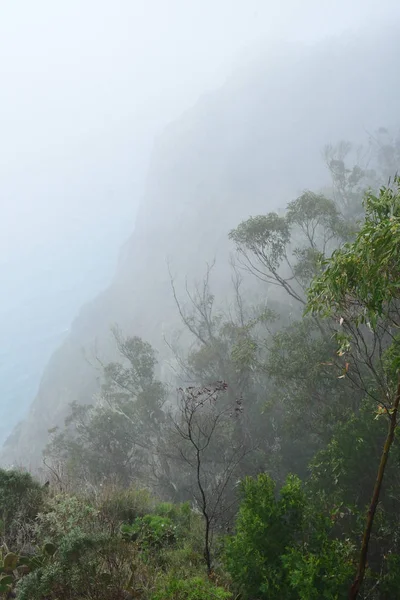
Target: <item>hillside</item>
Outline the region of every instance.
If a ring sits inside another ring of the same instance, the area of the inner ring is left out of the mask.
[[[46,441],[48,429],[63,422],[66,408],[71,401],[88,402],[97,388],[98,371],[93,366],[95,352],[104,357],[112,355],[110,326],[117,322],[123,331],[142,336],[158,348],[162,357],[165,350],[162,334],[177,327],[178,320],[170,288],[167,259],[180,282],[187,275],[190,281],[201,278],[206,262],[216,255],[215,290],[225,295],[231,274],[224,267],[231,248],[226,235],[241,219],[282,206],[305,188],[317,188],[330,182],[321,157],[321,150],[326,143],[340,140],[365,141],[368,132],[382,126],[397,127],[400,90],[396,77],[400,39],[394,30],[374,37],[369,34],[327,42],[313,48],[285,47],[268,51],[256,61],[240,69],[218,90],[201,99],[177,121],[169,126],[155,142],[145,193],[134,232],[122,250],[118,268],[111,287],[82,309],[72,326],[68,337],[49,362],[28,415],[7,440],[0,459],[3,464],[36,465]]]

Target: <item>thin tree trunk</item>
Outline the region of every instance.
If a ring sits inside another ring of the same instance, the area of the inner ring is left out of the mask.
[[[201,480],[201,461],[200,452],[197,446],[196,448],[197,468],[197,484],[201,495],[202,503],[201,509],[202,511],[205,523],[204,557],[206,562],[208,576],[210,576],[212,572],[212,567],[210,547],[210,518],[207,509],[207,501],[206,496]]]
[[[390,420],[389,422],[388,431],[380,461],[376,480],[367,516],[362,542],[358,567],[356,576],[350,589],[349,600],[356,600],[363,582],[366,567],[369,543],[375,515],[378,504],[389,453],[394,439],[397,422],[397,416],[400,400],[400,377],[399,375],[395,400],[393,406],[392,414],[389,415]]]
[[[209,519],[207,515],[205,515],[205,545],[204,554],[207,567],[207,573],[209,578],[212,572],[212,567],[210,547],[210,526]]]

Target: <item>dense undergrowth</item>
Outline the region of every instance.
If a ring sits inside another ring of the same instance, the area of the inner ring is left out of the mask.
[[[270,477],[264,474],[243,480],[239,493],[241,500],[233,532],[217,531],[213,540],[213,570],[208,574],[204,554],[204,518],[187,503],[179,504],[160,502],[143,489],[106,486],[92,494],[60,493],[51,487],[38,485],[28,474],[16,471],[0,471],[0,496],[8,502],[1,505],[2,529],[0,597],[24,600],[114,600],[138,598],[145,600],[228,600],[238,599],[339,600],[345,597],[356,565],[357,553],[352,537],[357,529],[353,522],[351,536],[345,538],[337,527],[337,521],[345,521],[348,516],[338,510],[324,511],[323,496],[316,497],[311,487],[303,485],[296,476],[290,476],[279,491]],[[382,575],[381,590],[387,589],[386,598],[397,598],[398,577],[394,577],[400,557],[393,554],[389,559],[391,569]]]
[[[220,599],[232,598],[228,576],[223,568],[217,568],[211,577],[207,576],[203,553],[203,526],[201,517],[186,504],[159,503],[144,490],[107,487],[90,496],[57,493],[47,487],[42,487],[27,474],[14,471],[0,471],[0,489],[2,513],[2,545],[0,587],[1,597],[16,597],[21,600],[58,599],[84,599],[103,600],[137,598],[156,600],[189,598],[193,600]]]

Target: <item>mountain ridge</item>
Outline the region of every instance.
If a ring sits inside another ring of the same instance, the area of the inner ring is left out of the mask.
[[[385,32],[372,39],[364,36],[303,48],[303,52],[282,49],[282,55],[275,63],[273,56],[263,61],[262,57],[246,69],[242,67],[221,88],[202,97],[197,104],[168,126],[155,142],[143,201],[138,212],[134,231],[121,250],[117,270],[109,288],[82,309],[72,325],[68,337],[52,357],[43,375],[38,393],[26,418],[7,440],[0,457],[2,464],[38,465],[49,428],[62,425],[69,401],[90,402],[98,386],[99,373],[94,366],[97,351],[106,361],[114,352],[110,327],[117,323],[125,333],[142,336],[164,354],[163,335],[180,325],[171,291],[167,265],[168,261],[181,289],[185,276],[191,282],[202,277],[206,263],[218,255],[214,278],[216,295],[226,296],[231,281],[226,262],[232,249],[228,240],[229,230],[249,215],[276,210],[308,187],[319,188],[329,182],[321,156],[323,144],[346,138],[356,142],[365,139],[364,127],[398,126],[397,108],[400,98],[399,86],[392,76],[400,47],[399,36]]]

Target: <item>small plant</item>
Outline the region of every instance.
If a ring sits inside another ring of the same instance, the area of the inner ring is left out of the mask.
[[[17,567],[19,563],[19,556],[13,552],[9,552],[6,546],[4,546],[0,554],[0,594],[8,594],[14,587],[18,576],[17,571]]]
[[[221,587],[214,586],[209,580],[199,577],[195,577],[188,579],[179,579],[173,576],[165,579],[160,585],[159,589],[151,596],[151,600],[228,600],[232,598],[232,595]]]
[[[158,515],[146,515],[143,517],[137,518],[132,525],[122,525],[120,529],[123,538],[127,541],[137,541],[140,546],[144,548],[159,548],[174,544],[176,540],[176,525],[167,517],[162,517]]]
[[[176,532],[178,537],[180,537],[190,530],[193,520],[193,513],[189,503],[175,504],[166,502],[156,505],[155,510],[155,514],[170,519],[176,526]]]
[[[0,551],[0,595],[5,594],[7,598],[14,589],[21,578],[41,566],[55,554],[56,548],[53,544],[48,543],[33,556],[23,556],[9,551],[5,543]]]

